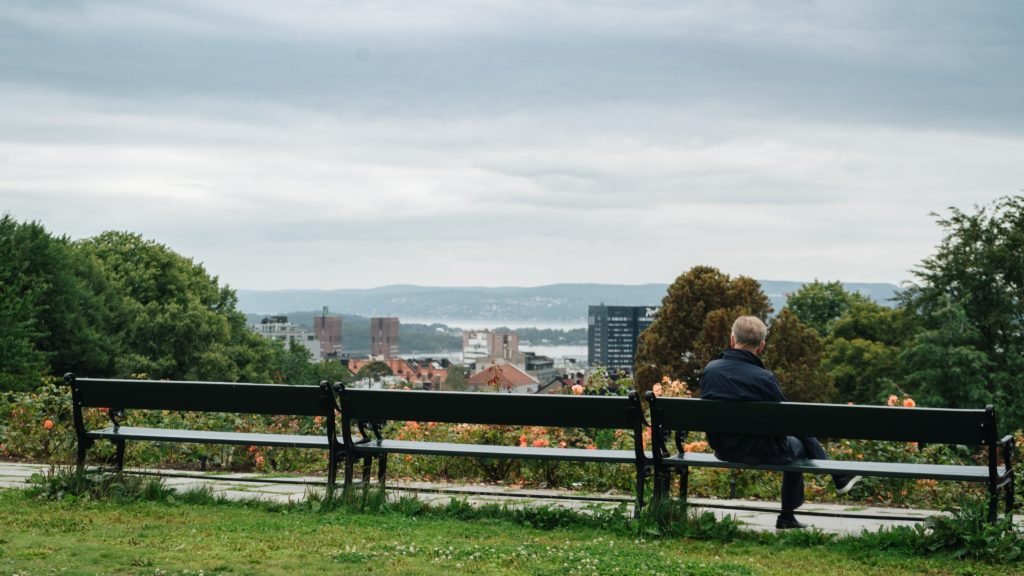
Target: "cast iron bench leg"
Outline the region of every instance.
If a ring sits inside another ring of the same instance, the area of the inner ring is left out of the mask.
[[[125,447],[125,439],[120,439],[115,441],[116,450],[115,457],[115,466],[117,471],[119,472],[123,470],[124,463]]]
[[[369,485],[370,478],[373,458],[370,456],[364,456],[363,461],[362,479],[364,488]]]
[[[353,477],[353,465],[354,456],[350,454],[346,454],[344,476],[344,488],[348,488],[351,486]]]
[[[93,441],[91,438],[81,438],[78,443],[77,448],[76,468],[80,473],[84,467],[87,449],[92,445]]]
[[[688,491],[689,471],[689,467],[681,467],[679,470],[679,477],[680,475],[679,484],[680,482],[679,491],[679,495],[681,500],[685,503],[687,497]]]
[[[380,457],[378,461],[378,483],[380,489],[384,489],[385,485],[386,472],[387,468],[387,462],[388,454],[384,452]]]

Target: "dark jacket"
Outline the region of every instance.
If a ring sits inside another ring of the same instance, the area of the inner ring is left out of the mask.
[[[705,368],[700,381],[700,395],[702,399],[737,401],[765,401],[780,402],[786,399],[774,374],[765,368],[760,359],[753,353],[740,349],[726,349],[719,358],[710,362]],[[708,440],[717,457],[723,460],[753,464],[784,463],[792,461],[792,452],[786,437],[715,434],[708,433]]]

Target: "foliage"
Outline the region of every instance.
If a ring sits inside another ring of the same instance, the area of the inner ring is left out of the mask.
[[[837,401],[868,404],[877,402],[891,386],[900,368],[897,349],[880,342],[862,339],[831,338],[826,345],[822,365],[834,382]]]
[[[815,331],[801,322],[788,308],[784,308],[779,315],[772,319],[768,343],[764,353],[764,361],[767,367],[775,373],[788,400],[799,402],[828,402],[835,396],[835,390],[831,375],[822,366],[823,353],[821,340]]]
[[[815,330],[819,336],[823,337],[831,333],[833,324],[840,318],[845,315],[854,304],[871,302],[868,298],[858,293],[847,292],[840,281],[822,282],[816,280],[803,286],[795,292],[787,297],[786,307],[804,324]]]
[[[1015,429],[1024,423],[1024,381],[1019,376],[1024,369],[1024,273],[1024,195],[1000,198],[989,206],[976,207],[972,214],[951,207],[947,216],[935,216],[945,235],[934,255],[924,260],[914,272],[916,283],[908,287],[900,299],[903,304],[931,334],[913,343],[913,347],[925,349],[908,353],[922,359],[935,358],[936,345],[953,348],[957,357],[951,365],[933,367],[931,373],[923,376],[908,375],[908,390],[910,384],[927,387],[927,394],[945,394],[934,387],[940,379],[954,384],[968,371],[984,367],[987,381],[982,390],[971,392],[992,397]],[[959,338],[955,338],[957,329],[962,329]]]
[[[769,300],[756,280],[743,276],[733,278],[709,266],[697,266],[679,276],[669,288],[655,321],[642,333],[636,360],[636,384],[641,393],[647,391],[665,375],[692,384],[698,382],[703,367],[727,345],[732,322],[736,317],[746,314],[766,319],[772,310]]]
[[[838,319],[832,325],[832,331],[825,340],[822,365],[834,380],[838,401],[870,404],[879,402],[902,381],[904,366],[898,357],[915,332],[913,322],[903,308],[888,308],[872,302],[856,302]]]
[[[980,349],[982,345],[978,330],[968,319],[962,307],[949,301],[946,307],[929,311],[928,328],[917,334],[899,357],[900,364],[904,372],[903,387],[914,394],[925,405],[959,408],[975,408],[997,403],[1001,407],[1018,401],[999,394],[1006,391],[992,389],[997,379],[989,377],[991,373],[998,371],[994,359]]]
[[[41,224],[35,222],[20,224],[5,214],[0,221],[0,323],[4,328],[0,341],[0,390],[27,390],[35,385],[41,375],[52,370],[58,373],[70,370],[102,371],[109,368],[119,336],[109,328],[110,313],[103,305],[102,297],[106,286],[91,260],[75,257],[72,245],[66,238],[56,238],[50,235]]]
[[[161,477],[148,477],[119,473],[114,474],[76,469],[72,467],[52,467],[41,474],[34,474],[29,479],[30,488],[27,493],[35,498],[72,502],[78,499],[88,500],[93,499],[112,500],[116,502],[149,501],[163,501],[173,493],[173,489],[165,487]]]
[[[1012,518],[1003,516],[994,524],[988,522],[987,502],[979,498],[962,497],[950,516],[936,516],[928,519],[920,544],[921,549],[926,552],[948,551],[958,558],[968,558],[996,562],[1017,562],[1024,552],[1024,532],[1013,524]]]
[[[270,377],[266,363],[266,341],[246,329],[244,316],[236,310],[237,299],[233,290],[219,285],[217,278],[207,274],[204,267],[160,244],[127,232],[107,232],[77,244],[82,254],[95,258],[118,296],[115,332],[123,334],[126,350],[115,359],[114,372],[119,375],[145,373],[151,377],[181,380],[267,381]],[[253,358],[253,349],[263,353]]]
[[[19,223],[6,214],[0,220],[0,323],[6,328],[0,336],[0,390],[29,390],[37,385],[42,375],[69,372],[98,377],[128,377],[141,373],[153,378],[263,382],[315,382],[316,371],[295,362],[296,357],[272,348],[268,341],[247,329],[244,316],[237,311],[235,291],[223,286],[200,265],[160,244],[126,232],[109,232],[76,242],[49,234],[40,223]]]
[[[446,378],[442,385],[442,389],[448,391],[465,391],[468,387],[468,382],[467,371],[464,365],[456,364],[451,364],[448,369]]]
[[[356,379],[360,380],[365,379],[378,379],[383,376],[389,376],[393,375],[393,372],[386,362],[378,361],[373,361],[366,364],[359,369],[356,374]]]

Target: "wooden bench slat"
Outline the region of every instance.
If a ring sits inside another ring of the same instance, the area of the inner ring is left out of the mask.
[[[182,411],[316,416],[328,413],[330,398],[319,386],[297,385],[169,381],[149,381],[79,378],[75,380],[81,391],[80,400],[83,407],[101,407]]]
[[[657,401],[661,421],[667,428],[719,433],[764,435],[773,436],[815,436],[821,438],[837,438],[976,445],[985,443],[985,410],[964,410],[825,404],[717,401],[680,398],[664,398]]]
[[[503,458],[613,463],[634,464],[637,456],[633,450],[592,450],[577,448],[526,447],[510,446],[470,444],[435,442],[393,440],[385,439],[381,441],[373,441],[361,444],[355,444],[352,451],[356,454],[361,453],[373,454],[392,453],[447,456],[461,456],[481,458]]]
[[[778,472],[799,472],[813,474],[835,474],[966,481],[971,482],[986,482],[990,479],[988,466],[968,466],[954,465],[827,460],[802,460],[783,465],[758,465],[728,462],[720,460],[712,454],[702,453],[687,453],[681,457],[677,455],[662,460],[665,465],[675,467],[706,467],[759,470]],[[1002,476],[1006,470],[1000,466],[997,473]]]
[[[346,389],[340,392],[340,404],[346,408],[347,417],[357,420],[426,421],[456,423],[528,426],[546,426],[615,429],[632,429],[636,418],[630,411],[635,407],[627,397],[539,395],[492,393],[462,393],[458,392]]]
[[[185,430],[123,426],[115,429],[111,426],[103,429],[90,431],[86,434],[91,438],[113,440],[117,439],[155,441],[166,441],[184,443],[205,443],[310,448],[326,449],[328,445],[327,436],[295,435],[237,432]]]

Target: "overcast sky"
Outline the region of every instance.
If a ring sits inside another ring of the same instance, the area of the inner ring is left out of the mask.
[[[697,263],[761,279],[900,283],[934,248],[942,234],[930,212],[989,203],[1024,190],[1024,2],[905,2],[551,1],[108,0],[72,1],[4,0],[0,15],[0,209],[20,220],[39,220],[52,232],[82,239],[110,229],[137,232],[194,259],[235,288],[362,288],[399,283],[448,286],[537,285],[562,282],[667,283]]]

